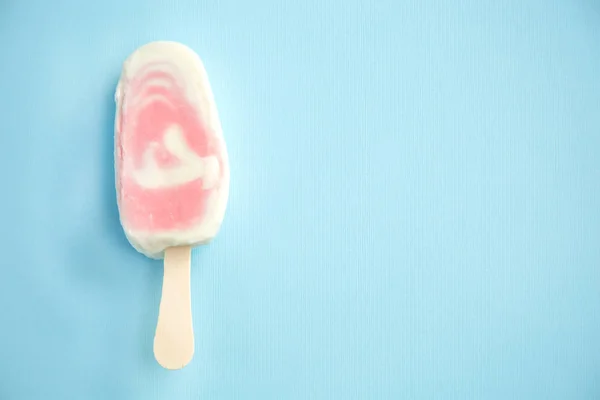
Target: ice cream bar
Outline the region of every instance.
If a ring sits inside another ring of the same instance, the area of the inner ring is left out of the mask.
[[[158,362],[167,369],[180,369],[192,359],[194,349],[190,295],[190,252],[192,247],[209,241],[218,233],[226,208],[229,186],[229,170],[227,153],[213,96],[203,64],[197,54],[184,45],[173,42],[152,42],[139,48],[125,60],[116,92],[115,156],[117,199],[121,223],[128,240],[135,249],[151,258],[164,258],[163,292],[154,344],[154,352]]]

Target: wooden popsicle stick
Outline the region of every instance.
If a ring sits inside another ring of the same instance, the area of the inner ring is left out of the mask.
[[[161,300],[156,331],[154,339],[154,354],[156,359],[161,366],[170,370],[181,369],[191,361],[194,351],[194,339],[191,308],[191,296],[190,277],[191,247],[187,246],[169,248],[165,249],[164,266],[164,275]]]

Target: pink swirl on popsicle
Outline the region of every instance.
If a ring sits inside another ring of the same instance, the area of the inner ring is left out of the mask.
[[[186,96],[185,81],[175,65],[164,62],[150,64],[141,69],[128,83],[124,90],[123,102],[119,127],[120,134],[121,194],[122,215],[127,217],[127,225],[134,229],[152,232],[188,229],[202,222],[210,202],[212,192],[218,190],[224,169],[219,140],[215,137],[207,123],[202,120],[201,103],[192,101]]]

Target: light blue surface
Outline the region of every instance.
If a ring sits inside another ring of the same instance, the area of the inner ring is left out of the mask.
[[[2,197],[3,272],[0,282],[0,400],[138,399],[503,399],[599,399],[600,391],[600,3],[594,0],[430,1],[369,0],[49,1],[0,0]],[[152,343],[162,280],[162,264],[143,258],[128,245],[118,222],[113,175],[113,93],[123,60],[138,46],[155,39],[180,40],[195,49],[205,61],[219,107],[231,161],[230,205],[220,235],[211,245],[194,251],[192,284],[196,348],[194,361],[179,373],[162,370],[153,360]]]

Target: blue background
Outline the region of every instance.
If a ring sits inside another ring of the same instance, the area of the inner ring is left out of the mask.
[[[3,195],[0,206],[3,273],[0,282],[0,399],[523,399],[600,399],[600,3],[594,0],[428,1],[371,0],[71,1],[0,1],[0,101]],[[221,232],[212,244],[194,251],[192,284],[196,345],[194,362],[180,372],[163,371],[153,359],[152,344],[162,282],[162,263],[147,259],[130,248],[119,224],[115,198],[113,160],[113,95],[122,62],[136,47],[156,39],[179,40],[195,49],[205,61],[222,119],[231,161],[232,180],[229,208]]]

